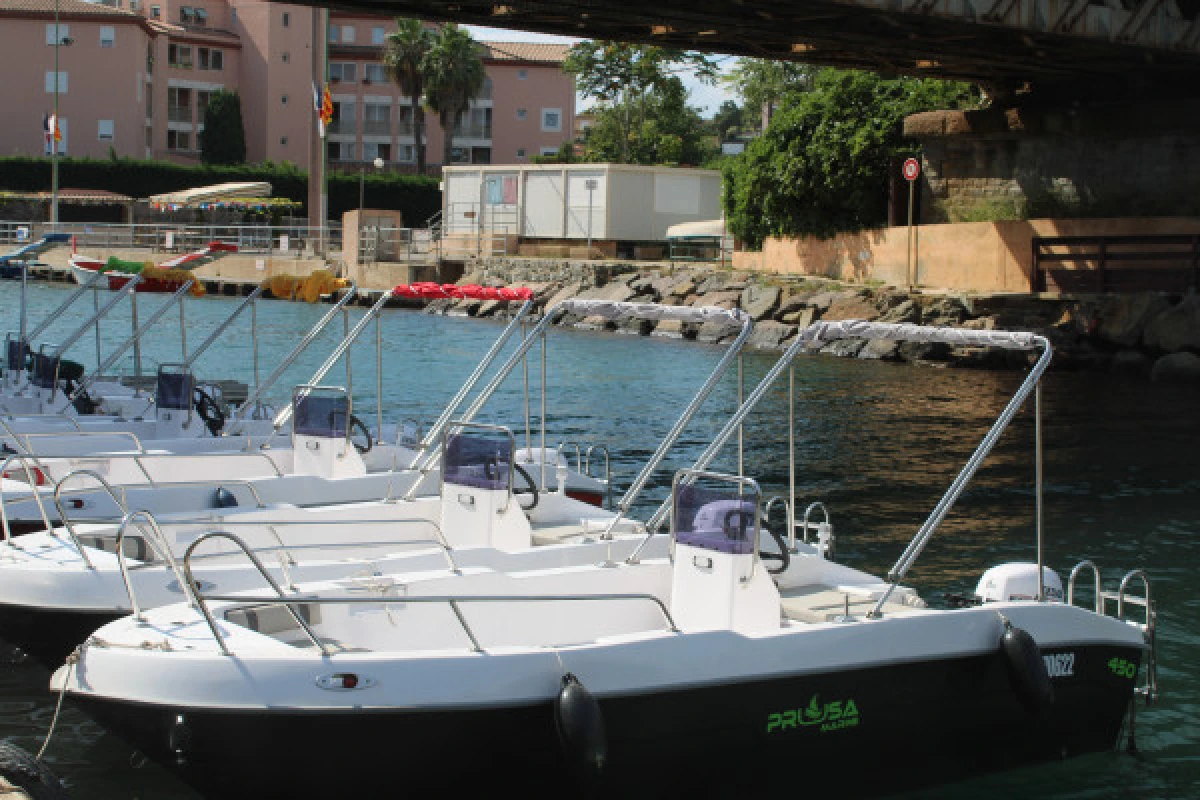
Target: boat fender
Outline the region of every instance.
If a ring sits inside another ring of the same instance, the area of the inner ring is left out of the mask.
[[[232,508],[238,506],[238,502],[234,494],[224,487],[219,487],[214,491],[213,502],[214,508]]]
[[[554,713],[557,732],[561,747],[572,771],[583,786],[594,786],[602,775],[607,758],[607,745],[601,709],[596,699],[573,674],[569,672],[563,675],[559,692],[554,700]]]
[[[1007,618],[1002,617],[1005,628],[1000,641],[1000,647],[1014,690],[1021,702],[1030,713],[1037,715],[1045,713],[1054,701],[1054,690],[1045,664],[1034,638],[1026,631],[1012,625]]]
[[[50,771],[44,763],[25,750],[8,742],[0,743],[0,787],[4,786],[5,782],[25,793],[14,793],[13,797],[27,797],[33,800],[68,800],[67,789],[60,779]]]

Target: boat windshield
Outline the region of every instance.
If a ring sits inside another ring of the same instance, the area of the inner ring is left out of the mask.
[[[465,427],[447,434],[443,460],[443,482],[491,490],[508,490],[511,478],[511,467],[513,459],[513,441],[510,432],[489,429],[483,430]]]
[[[349,398],[343,391],[335,394],[315,390],[309,393],[295,395],[293,399],[294,420],[293,427],[294,434],[327,438],[343,438],[347,436],[349,415]]]
[[[713,551],[738,554],[754,553],[759,534],[758,494],[742,483],[716,487],[694,483],[677,483],[674,491],[673,514],[674,535],[678,543]]]
[[[177,410],[188,410],[192,401],[194,378],[190,372],[178,365],[160,365],[157,376],[156,391],[156,405],[158,409]]]
[[[33,372],[32,379],[33,385],[39,388],[48,389],[54,388],[60,360],[56,351],[52,353],[38,353],[33,355]]]
[[[17,372],[23,370],[26,364],[29,351],[27,343],[23,341],[18,337],[10,336],[6,341],[6,370],[13,372]]]

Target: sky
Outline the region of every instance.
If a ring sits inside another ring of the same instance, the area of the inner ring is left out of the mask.
[[[707,86],[685,74],[682,78],[689,92],[689,105],[700,108],[703,116],[711,117],[725,100],[737,100],[736,96],[719,83],[715,86]],[[581,40],[575,38],[513,30],[467,25],[463,25],[478,40],[562,43],[570,44]],[[717,62],[720,68],[727,69],[733,66],[736,60],[729,56],[714,56],[713,60]],[[583,98],[577,98],[577,111],[582,110],[586,105]]]

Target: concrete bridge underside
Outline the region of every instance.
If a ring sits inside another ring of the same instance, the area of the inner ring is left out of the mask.
[[[1131,94],[1192,92],[1200,73],[1200,0],[838,0],[660,0],[653,4],[632,0],[344,0],[331,3],[310,3],[428,19],[581,37],[657,44],[706,52],[868,69],[887,74],[918,74],[974,81],[1001,95],[1033,87],[1046,95],[1069,86],[1068,94]]]

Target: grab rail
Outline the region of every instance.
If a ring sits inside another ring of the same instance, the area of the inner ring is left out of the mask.
[[[19,445],[21,437],[25,439],[24,447],[28,451],[33,449],[30,440],[34,438],[44,438],[69,436],[73,438],[82,437],[113,436],[130,438],[140,454],[146,454],[146,450],[137,435],[131,431],[123,431],[119,430],[111,431],[78,430],[76,431],[59,431],[47,432],[15,433],[11,434]],[[53,458],[58,457],[53,455],[41,454],[43,458]],[[29,455],[39,455],[35,452],[30,452]]]
[[[130,601],[134,617],[140,622],[144,621],[143,613],[137,601],[135,591],[129,577],[127,561],[124,553],[123,544],[127,526],[134,519],[140,517],[149,523],[154,533],[153,537],[147,535],[147,531],[139,525],[138,529],[144,540],[169,567],[175,575],[181,589],[185,586],[183,576],[154,516],[149,511],[140,510],[126,513],[122,519],[116,535],[116,553],[120,570]],[[196,608],[194,602],[189,601],[190,606]]]
[[[34,469],[38,469],[36,457],[24,454],[13,454],[7,456],[0,466],[0,479],[7,473],[9,464],[15,460],[20,463],[25,473],[26,481],[30,488],[30,492],[39,510],[47,531],[52,529],[35,477],[29,465],[31,459],[35,464]],[[5,541],[11,540],[11,528],[9,523],[3,486],[3,480],[0,480],[0,526],[3,531],[3,537]]]
[[[357,292],[357,284],[351,280],[348,289],[329,310],[305,335],[262,384],[258,385],[242,404],[231,415],[231,420],[241,420],[248,409],[258,402],[264,392],[267,391],[300,354],[305,349],[310,345],[329,323],[349,302]]]
[[[26,419],[44,419],[58,421],[68,421],[73,425],[75,430],[79,431],[83,430],[78,421],[73,416],[64,416],[57,413],[20,413],[6,415],[8,422],[14,422]],[[0,426],[11,436],[15,437],[17,434],[5,423],[3,418],[0,418]]]
[[[218,628],[206,601],[231,602],[243,607],[282,604],[293,619],[323,656],[332,655],[325,643],[317,637],[310,626],[295,608],[301,605],[350,604],[393,605],[399,603],[444,603],[450,606],[472,645],[473,651],[482,653],[483,649],[458,606],[464,602],[549,602],[611,600],[648,600],[659,608],[672,632],[680,632],[668,609],[661,599],[653,595],[641,593],[585,595],[531,595],[405,596],[388,603],[386,597],[288,597],[241,539],[230,533],[218,531],[206,534],[190,544],[184,556],[184,568],[189,594],[202,614],[223,655],[233,656]],[[223,538],[232,542],[241,549],[276,594],[276,598],[260,598],[243,595],[203,595],[191,570],[191,557],[198,544],[211,538]]]
[[[1074,593],[1077,577],[1085,569],[1091,569],[1094,579],[1094,610],[1100,614],[1104,614],[1104,594],[1099,570],[1095,563],[1089,560],[1084,560],[1074,566],[1069,576],[1066,601],[1068,605],[1074,605]]]
[[[786,515],[784,525],[787,526],[787,520],[791,519],[791,512],[789,500],[781,495],[773,495],[766,503],[763,508],[762,515],[762,523],[769,526],[771,513],[774,507],[777,502],[782,502],[784,509]],[[796,545],[795,532],[794,529],[789,532],[789,547],[795,553]]]
[[[42,456],[48,461],[56,460],[69,461],[88,461],[93,462],[116,459],[132,459],[145,477],[148,485],[155,487],[185,483],[193,483],[193,481],[173,482],[155,481],[141,460],[145,458],[181,459],[200,458],[230,458],[251,456],[257,459],[266,460],[270,465],[275,477],[283,477],[283,473],[267,452],[235,450],[188,454],[172,453],[133,453],[117,452],[98,454],[94,453],[84,454],[67,454],[48,456]]]
[[[87,283],[81,283],[60,305],[50,312],[42,322],[26,335],[25,342],[31,342],[43,332],[77,300],[88,290],[100,282],[101,275],[100,271],[96,271],[89,279]]]
[[[111,354],[92,372],[83,377],[76,388],[67,396],[68,404],[63,406],[58,413],[65,414],[67,409],[72,407],[70,403],[83,393],[101,375],[121,358],[129,348],[139,341],[146,331],[150,329],[169,308],[182,301],[183,296],[189,291],[195,283],[195,279],[188,279],[163,303],[152,313],[146,321],[137,327],[129,338],[115,348]]]
[[[555,449],[556,457],[562,454],[562,451],[569,446],[574,448],[576,457],[576,471],[583,475],[583,468],[582,453],[580,445],[576,442],[560,441]],[[543,451],[541,460],[544,462],[546,459],[546,454]]]
[[[227,486],[238,486],[246,488],[251,494],[254,499],[256,508],[265,507],[260,494],[252,482],[241,479],[225,479],[223,480],[197,480],[154,483],[150,484],[150,488],[159,489],[165,489],[209,486],[219,488]],[[112,486],[95,472],[85,468],[80,468],[72,471],[59,480],[55,488],[56,498],[61,489],[61,484],[74,475],[91,475],[98,478],[110,487],[109,495],[113,495]],[[146,489],[146,484],[118,484],[123,500],[117,501],[119,506],[128,506],[128,490],[130,486],[136,489]],[[69,490],[68,494],[90,491],[80,488]]]
[[[1146,627],[1151,626],[1152,603],[1150,586],[1148,578],[1142,569],[1134,569],[1124,575],[1119,585],[1117,600],[1117,618],[1124,620],[1124,607],[1127,600],[1126,595],[1129,583],[1134,579],[1140,579],[1144,588],[1144,598],[1129,597],[1128,601],[1136,605],[1144,606],[1146,614]]]
[[[605,508],[611,509],[613,489],[612,476],[609,450],[604,444],[592,444],[587,448],[584,458],[584,474],[589,477],[594,477],[591,472],[591,458],[593,451],[598,450],[602,451],[604,456],[604,475],[603,480],[605,487]]]

